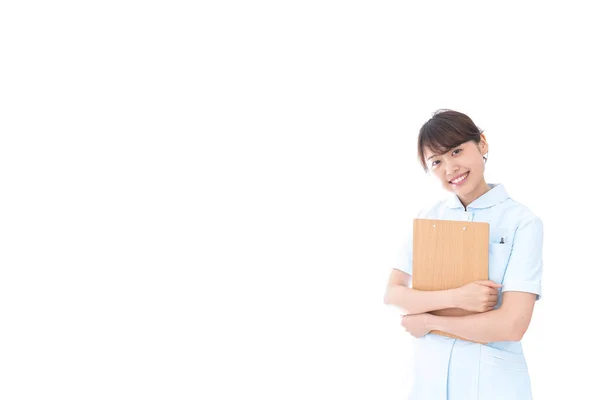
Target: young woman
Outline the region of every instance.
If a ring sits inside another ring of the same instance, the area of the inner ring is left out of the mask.
[[[440,110],[422,126],[418,139],[418,154],[424,170],[438,179],[444,189],[451,193],[448,198],[420,211],[417,218],[486,222],[490,224],[489,263],[489,280],[474,282],[459,288],[443,291],[419,291],[411,288],[412,261],[412,236],[405,242],[399,262],[392,271],[385,295],[385,303],[399,307],[402,311],[402,327],[414,337],[414,366],[410,400],[472,400],[528,400],[532,398],[528,370],[520,341],[529,326],[535,303],[541,296],[543,226],[540,218],[525,206],[512,199],[503,184],[487,184],[484,175],[488,143],[483,133],[466,114],[450,110]],[[455,307],[477,312],[463,317],[444,317],[432,315],[430,311]],[[469,340],[454,339],[430,333],[433,329],[444,331]]]

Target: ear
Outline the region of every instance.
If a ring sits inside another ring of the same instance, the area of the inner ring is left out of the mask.
[[[480,136],[481,138],[481,139],[479,143],[479,148],[482,155],[484,155],[488,153],[488,145],[487,140],[484,134],[482,132]]]

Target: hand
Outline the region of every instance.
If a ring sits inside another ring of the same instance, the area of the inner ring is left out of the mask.
[[[424,336],[432,330],[429,327],[428,320],[429,314],[425,313],[420,314],[406,315],[402,317],[401,325],[406,331],[414,337],[418,338]]]
[[[459,288],[455,289],[454,301],[457,307],[468,311],[477,312],[485,312],[493,310],[497,303],[498,299],[498,289],[503,286],[501,285],[489,280],[483,280],[470,283]]]

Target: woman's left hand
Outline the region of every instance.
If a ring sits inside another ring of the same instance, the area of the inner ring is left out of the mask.
[[[420,314],[408,315],[403,316],[401,323],[402,327],[410,334],[414,337],[418,338],[423,336],[432,331],[428,325],[428,320],[429,314],[425,313]]]

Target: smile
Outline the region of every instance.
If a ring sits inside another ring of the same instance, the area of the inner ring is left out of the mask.
[[[449,181],[450,184],[457,186],[465,182],[470,172],[468,172],[459,176],[453,180]]]

